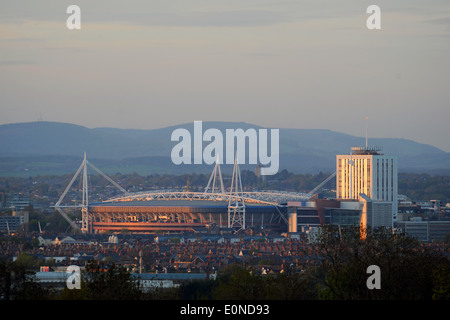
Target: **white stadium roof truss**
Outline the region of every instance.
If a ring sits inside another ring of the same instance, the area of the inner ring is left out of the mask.
[[[108,199],[102,202],[112,204],[120,202],[143,201],[167,200],[214,201],[221,201],[229,203],[227,204],[240,202],[244,208],[244,203],[251,204],[272,205],[277,208],[284,206],[287,202],[292,201],[296,202],[303,201],[307,201],[319,189],[335,176],[335,172],[331,175],[309,193],[302,193],[279,191],[259,191],[247,192],[231,188],[231,192],[226,192],[224,187],[219,165],[216,162],[212,175],[204,192],[197,192],[170,190],[163,190],[148,192],[129,193],[96,167],[87,161],[85,154],[81,165],[67,187],[54,207],[68,222],[73,229],[80,229],[64,212],[62,208],[81,208],[83,213],[83,218],[82,225],[86,224],[87,212],[89,205],[88,197],[87,174],[87,166],[90,166],[109,181],[123,193],[122,195]],[[83,200],[80,205],[62,206],[61,204],[68,191],[78,176],[83,171]],[[287,218],[278,210],[281,217],[288,224]],[[215,186],[217,179],[220,184],[220,188]],[[82,227],[82,231],[86,231],[86,226]],[[244,210],[244,219],[245,217],[245,209]]]

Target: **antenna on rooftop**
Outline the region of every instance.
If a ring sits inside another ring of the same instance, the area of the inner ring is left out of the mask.
[[[368,147],[368,117],[364,118],[366,119],[366,150]]]

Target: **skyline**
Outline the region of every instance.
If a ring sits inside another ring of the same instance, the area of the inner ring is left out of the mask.
[[[450,4],[442,0],[433,0],[424,4],[420,1],[349,1],[337,4],[330,0],[318,4],[313,1],[206,1],[173,2],[161,1],[129,1],[126,7],[115,1],[60,1],[57,6],[53,1],[14,1],[0,4],[0,98],[0,124],[40,120],[79,124],[88,128],[103,127],[153,129],[197,121],[240,121],[273,128],[327,129],[360,137],[364,136],[368,116],[368,138],[396,137],[429,144],[450,153],[449,129],[447,121],[450,117],[448,84],[450,80]],[[81,7],[81,30],[66,29],[67,7],[75,3]],[[381,7],[381,30],[366,29],[367,7],[373,3]]]

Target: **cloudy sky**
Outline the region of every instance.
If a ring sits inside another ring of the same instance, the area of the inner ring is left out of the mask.
[[[446,0],[370,0],[310,0],[304,1],[276,0],[107,0],[40,0],[1,0],[0,5],[0,124],[41,120],[68,122],[91,127],[156,128],[201,120],[206,121],[241,121],[274,128],[312,128],[329,129],[358,136],[365,135],[365,117],[369,117],[369,136],[405,138],[434,145],[450,153],[450,2]],[[66,27],[67,7],[76,3],[81,9],[81,30],[70,30]],[[367,30],[367,7],[373,3],[381,8],[381,30]]]

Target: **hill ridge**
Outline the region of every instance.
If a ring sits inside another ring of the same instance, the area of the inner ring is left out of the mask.
[[[187,123],[155,129],[124,129],[109,127],[88,128],[81,125],[62,122],[38,121],[0,125],[0,137],[2,144],[0,151],[0,164],[7,170],[11,170],[11,156],[30,159],[28,166],[32,166],[32,157],[70,156],[75,159],[80,158],[85,151],[89,158],[99,159],[119,168],[129,162],[135,164],[140,161],[141,168],[148,166],[148,172],[158,171],[174,171],[191,172],[202,169],[198,166],[177,167],[170,162],[170,152],[177,143],[170,140],[171,132],[177,128],[193,129],[193,123]],[[365,137],[359,137],[327,129],[308,129],[280,128],[280,170],[286,169],[300,173],[312,173],[335,170],[335,155],[340,154],[349,154],[351,146],[365,146]],[[409,172],[450,172],[450,154],[434,146],[416,142],[411,139],[395,138],[369,138],[369,146],[382,146],[382,153],[398,156],[399,161],[399,170]],[[226,128],[258,129],[266,127],[244,122],[203,121],[203,129],[216,128],[222,131]],[[58,164],[51,161],[50,167]]]

